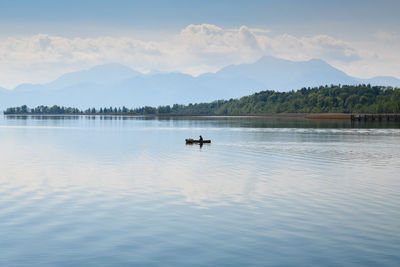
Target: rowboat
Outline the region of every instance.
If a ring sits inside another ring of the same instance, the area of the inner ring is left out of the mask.
[[[202,140],[189,139],[185,139],[187,145],[188,144],[200,144],[207,143],[211,143],[211,140],[204,140],[200,141]]]

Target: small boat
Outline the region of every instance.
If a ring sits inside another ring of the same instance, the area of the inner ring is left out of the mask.
[[[200,144],[207,143],[211,143],[211,140],[204,140],[200,141],[202,140],[189,139],[185,139],[187,145],[188,144]]]

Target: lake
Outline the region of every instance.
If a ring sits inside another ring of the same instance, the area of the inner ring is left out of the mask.
[[[379,122],[371,123],[330,120],[321,121],[296,118],[220,117],[155,117],[25,116],[0,117],[0,266],[111,266],[156,265],[181,266],[195,265],[220,266],[226,265],[241,266],[287,265],[296,266],[400,266],[400,122]],[[185,145],[184,138],[197,138],[200,134],[212,144],[198,145]]]

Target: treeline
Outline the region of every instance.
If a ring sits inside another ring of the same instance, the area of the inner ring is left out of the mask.
[[[66,107],[62,107],[55,105],[51,107],[45,106],[42,105],[35,108],[30,109],[27,105],[24,105],[20,107],[12,107],[8,108],[3,112],[5,115],[16,114],[82,114],[83,112],[76,108]]]
[[[236,115],[270,113],[400,113],[400,88],[364,85],[350,86],[347,85],[341,86],[330,85],[313,88],[305,88],[295,91],[286,92],[264,91],[248,96],[243,97],[239,99],[219,100],[208,103],[203,103],[183,105],[175,104],[171,106],[165,106],[153,107],[147,106],[133,109],[129,109],[125,107],[107,107],[98,109],[92,108],[81,110],[75,108],[54,106],[50,107],[44,106],[40,106],[30,110],[26,105],[19,107],[6,109],[3,114],[102,114],[106,115],[111,114],[129,114],[136,115],[159,114],[193,114],[216,115]]]
[[[6,115],[19,114],[17,115],[39,114],[48,115],[77,114],[75,115],[86,114],[112,114],[127,113],[136,114],[133,109],[129,109],[125,107],[120,108],[114,107],[95,109],[97,108],[90,108],[85,110],[81,110],[77,108],[59,106],[55,105],[51,107],[46,106],[42,105],[32,109],[27,106],[28,105],[24,105],[20,107],[11,107],[6,109],[3,113]]]
[[[216,110],[215,114],[229,114],[274,113],[400,113],[400,88],[364,85],[350,86],[336,86],[333,85],[329,86],[323,86],[316,88],[303,88],[297,91],[284,92],[264,91],[235,100],[231,100]]]

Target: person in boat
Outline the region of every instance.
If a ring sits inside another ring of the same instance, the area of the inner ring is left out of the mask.
[[[203,142],[203,139],[201,135],[199,137],[199,141],[202,142]]]

